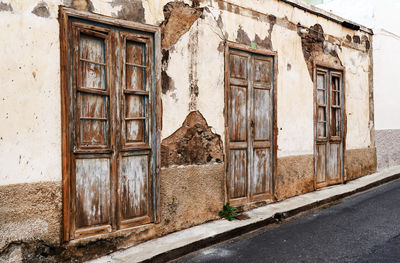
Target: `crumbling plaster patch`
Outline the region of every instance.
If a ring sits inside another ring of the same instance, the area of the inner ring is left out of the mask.
[[[162,100],[163,106],[163,121],[162,138],[165,138],[174,132],[182,123],[190,111],[194,111],[199,110],[204,116],[207,121],[223,139],[224,133],[224,74],[223,70],[214,70],[224,68],[224,52],[210,52],[210,50],[217,50],[224,38],[217,22],[218,13],[214,14],[212,9],[208,9],[203,12],[202,18],[197,20],[191,27],[188,32],[182,35],[175,44],[168,49],[164,49],[163,54],[162,70],[164,71],[162,80],[163,88]]]
[[[32,13],[40,17],[42,17],[46,18],[50,16],[50,11],[49,11],[47,3],[43,2],[39,2],[32,11]]]
[[[71,7],[78,10],[84,11],[88,11],[93,12],[95,9],[91,0],[64,0],[64,5]]]
[[[162,44],[161,42],[163,48],[168,48],[175,44],[182,35],[189,31],[190,28],[197,19],[201,16],[203,12],[202,8],[190,6],[182,1],[175,2],[170,2],[165,5],[163,9],[164,15],[165,20],[161,23],[162,37]]]
[[[12,12],[13,10],[13,8],[10,3],[8,3],[0,2],[0,12],[3,11],[7,11]]]
[[[120,7],[120,9],[117,13],[113,13],[113,17],[114,16],[121,19],[138,22],[143,23],[145,23],[145,11],[141,0],[114,0],[110,2],[111,7],[115,8],[116,7]]]
[[[165,167],[173,165],[182,165],[203,164],[217,162],[223,162],[223,151],[222,142],[220,136],[212,132],[212,129],[208,125],[201,113],[197,111],[194,111],[189,114],[180,128],[170,136],[162,141],[161,146],[161,165]]]
[[[268,24],[266,24],[264,28],[269,27],[267,33],[268,31],[268,35],[266,35],[264,39],[260,38],[260,37],[256,32],[254,38],[252,42],[249,37],[245,31],[243,29],[241,25],[239,25],[239,29],[238,29],[236,38],[236,42],[244,44],[248,46],[252,46],[259,49],[264,49],[273,50],[272,42],[271,40],[273,28],[276,22],[276,17],[273,15],[268,15]]]
[[[309,73],[311,79],[313,79],[313,70],[315,62],[322,62],[327,65],[331,65],[334,67],[343,66],[338,56],[337,50],[336,46],[326,41],[325,40],[324,30],[320,24],[316,24],[308,28],[303,27],[299,25],[298,29],[298,33],[301,38],[302,43],[302,47],[304,58],[306,62]]]

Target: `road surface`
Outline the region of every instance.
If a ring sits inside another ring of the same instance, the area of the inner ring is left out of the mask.
[[[193,262],[272,262],[380,262],[400,262],[400,179],[345,199],[341,203],[319,211],[313,211],[295,219],[275,226],[268,227],[190,254],[175,261],[180,263]]]

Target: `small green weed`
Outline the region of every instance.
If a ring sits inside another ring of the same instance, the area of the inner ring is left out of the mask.
[[[238,208],[230,206],[230,204],[228,201],[223,207],[223,208],[219,213],[218,215],[222,218],[224,218],[230,221],[234,220],[239,215],[234,211]]]

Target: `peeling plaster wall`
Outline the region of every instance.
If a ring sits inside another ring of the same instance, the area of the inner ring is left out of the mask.
[[[292,7],[277,0],[246,1],[242,0],[201,0],[200,7],[192,5],[192,1],[184,1],[186,8],[202,9],[201,15],[190,21],[189,30],[183,30],[176,41],[163,51],[162,80],[164,84],[161,96],[163,110],[161,139],[167,142],[169,137],[179,130],[190,113],[198,111],[204,118],[207,127],[203,129],[219,144],[218,153],[222,152],[225,139],[224,98],[224,42],[229,41],[271,49],[277,52],[278,73],[277,88],[278,168],[276,178],[278,200],[312,190],[313,167],[312,162],[314,136],[313,131],[313,84],[304,55],[302,40],[298,33],[298,23],[307,28],[320,24],[324,33],[323,47],[332,54],[333,50],[337,55],[325,54],[330,64],[332,58],[339,59],[346,70],[346,102],[347,124],[346,150],[356,149],[347,157],[354,166],[349,165],[347,178],[355,178],[373,171],[375,163],[363,157],[363,151],[367,151],[370,158],[374,158],[374,127],[371,98],[371,36],[364,32],[347,29],[333,22]],[[61,183],[61,107],[60,89],[58,4],[123,19],[155,25],[165,22],[163,8],[169,0],[138,1],[112,0],[50,0],[36,1],[0,0],[0,30],[3,41],[0,45],[5,52],[0,52],[0,78],[4,82],[0,99],[0,185],[49,181]],[[180,210],[174,213],[188,218],[162,218],[164,223],[144,227],[133,234],[126,234],[129,241],[110,245],[111,250],[123,247],[216,218],[216,212],[225,199],[225,164],[208,164],[194,165],[171,166],[162,169],[160,184],[162,213],[168,213],[168,207],[178,192],[189,201],[201,200],[204,210],[211,205],[207,201],[207,195],[215,197],[212,208],[202,213],[200,218],[187,209],[191,204],[180,201]],[[58,232],[52,230],[42,235],[49,239],[59,240]],[[166,219],[176,221],[171,228],[162,229]],[[194,193],[202,194],[201,187],[204,183],[210,187],[203,196],[197,197]],[[59,200],[51,217],[59,212]],[[184,180],[179,184],[174,183],[179,176]],[[210,160],[217,162],[218,157]],[[214,171],[214,177],[208,175]]]

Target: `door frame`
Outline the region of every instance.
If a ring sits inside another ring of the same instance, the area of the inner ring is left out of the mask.
[[[152,116],[155,125],[153,143],[154,151],[153,153],[154,157],[153,192],[153,198],[152,202],[154,217],[154,223],[160,223],[160,196],[159,192],[160,155],[161,121],[161,41],[161,29],[158,27],[109,17],[84,11],[80,11],[61,6],[60,5],[58,18],[60,27],[60,64],[61,108],[61,143],[62,165],[62,196],[63,208],[62,241],[66,242],[70,241],[72,236],[71,221],[73,217],[71,213],[71,198],[72,194],[71,179],[71,173],[73,166],[71,151],[73,146],[74,138],[72,138],[71,116],[70,101],[70,86],[73,85],[71,76],[72,64],[72,56],[70,53],[70,39],[71,31],[69,27],[70,22],[70,18],[76,18],[107,25],[123,28],[137,30],[152,34],[154,39],[153,43],[154,53],[154,78],[153,80],[155,88],[154,100],[155,104]],[[112,195],[116,193],[112,192]]]
[[[242,198],[239,203],[238,201],[231,202],[231,205],[240,206],[259,201],[269,200],[276,201],[275,192],[275,177],[277,169],[277,136],[278,132],[277,123],[277,86],[278,64],[278,59],[277,52],[263,49],[255,49],[243,44],[235,43],[237,42],[225,41],[224,61],[224,101],[225,141],[225,182],[225,202],[229,201],[228,184],[227,178],[229,167],[229,126],[229,119],[228,115],[229,103],[229,50],[236,50],[252,54],[264,56],[268,56],[273,58],[273,90],[272,94],[273,98],[272,113],[272,122],[273,126],[272,133],[272,144],[271,148],[272,150],[271,159],[272,157],[271,166],[272,175],[271,184],[271,194],[265,199],[260,200],[256,198],[250,198],[248,193],[246,198]]]
[[[343,125],[342,129],[343,135],[342,141],[343,146],[342,152],[343,164],[341,170],[341,180],[337,183],[344,183],[346,177],[345,173],[346,161],[345,155],[346,149],[347,123],[346,104],[346,84],[345,79],[346,72],[345,67],[322,62],[320,61],[314,61],[313,66],[313,155],[314,177],[314,190],[320,189],[329,185],[330,184],[317,185],[317,181],[316,174],[317,176],[316,165],[316,152],[317,142],[316,138],[317,132],[316,133],[317,121],[317,111],[316,107],[317,99],[317,73],[318,67],[329,71],[330,70],[340,71],[342,76],[341,82],[342,88],[342,115]],[[331,73],[327,75],[330,77]],[[328,117],[330,120],[330,113]]]

